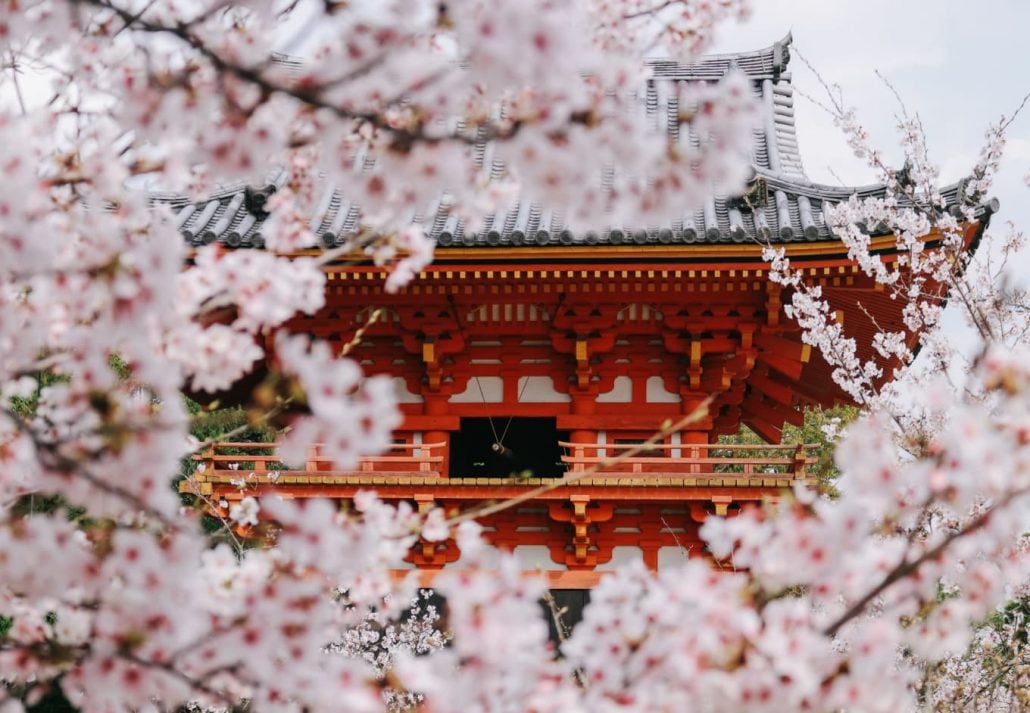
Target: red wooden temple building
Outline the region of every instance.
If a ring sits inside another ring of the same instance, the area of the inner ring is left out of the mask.
[[[868,345],[874,317],[882,328],[901,329],[899,307],[853,264],[822,218],[828,204],[883,192],[883,187],[841,188],[813,184],[803,172],[795,133],[788,39],[758,52],[709,58],[691,67],[657,61],[640,104],[682,141],[674,85],[679,82],[718,79],[732,64],[747,73],[764,108],[764,122],[754,136],[754,177],[746,199],[717,199],[665,228],[599,226],[596,232],[573,234],[544,206],[521,204],[471,233],[443,210],[423,221],[438,245],[435,262],[399,295],[383,291],[385,272],[369,264],[328,267],[327,305],[319,314],[294,320],[288,327],[344,345],[366,328],[351,354],[369,372],[393,375],[405,417],[392,452],[364,460],[355,472],[331,471],[314,450],[304,470],[278,470],[274,444],[225,444],[203,455],[209,466],[189,486],[226,501],[271,491],[294,497],[351,498],[358,490],[375,489],[383,498],[464,511],[508,498],[525,497],[519,505],[480,518],[493,545],[514,551],[527,570],[547,570],[555,588],[589,587],[604,570],[636,557],[654,569],[706,555],[697,530],[707,516],[728,514],[777,494],[805,475],[808,453],[795,443],[755,452],[716,445],[718,436],[737,433],[743,423],[775,445],[785,423],[801,424],[805,407],[845,401],[820,356],[800,340],[798,327],[783,315],[790,293],[768,280],[760,243],[782,244],[809,281],[819,284],[849,332]],[[179,211],[180,229],[195,245],[218,240],[230,247],[261,247],[260,220],[251,208],[254,189],[240,187]],[[358,209],[333,192],[311,224],[326,246],[342,245],[357,228]],[[422,543],[410,552],[410,566],[429,570],[461,566],[461,554],[453,543]],[[665,424],[678,422],[708,401],[707,413],[642,449],[638,447]],[[978,221],[967,226],[967,242],[974,245],[995,205],[979,206]],[[872,245],[888,262],[896,250],[893,235],[874,236]],[[961,199],[957,186],[945,195],[953,204]]]

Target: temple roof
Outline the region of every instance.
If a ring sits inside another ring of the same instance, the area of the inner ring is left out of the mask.
[[[563,225],[559,210],[519,201],[509,210],[488,217],[479,232],[466,231],[460,220],[442,205],[427,216],[415,216],[441,248],[456,247],[681,244],[717,244],[750,243],[758,239],[775,243],[815,242],[835,239],[824,218],[824,208],[856,195],[863,198],[884,195],[885,186],[843,187],[812,183],[804,172],[796,133],[791,75],[787,72],[791,35],[765,49],[744,53],[709,56],[690,66],[662,60],[651,61],[652,75],[641,96],[645,111],[676,141],[690,141],[678,119],[679,110],[674,82],[717,81],[733,68],[745,72],[761,105],[761,123],[755,130],[751,161],[755,175],[745,197],[710,198],[702,207],[663,227],[611,226],[575,233]],[[276,171],[257,185],[229,185],[206,201],[195,204],[169,195],[155,196],[155,200],[172,204],[177,213],[179,230],[188,243],[199,245],[218,241],[230,247],[264,246],[261,227],[266,216],[260,206],[285,178],[285,171]],[[311,228],[325,247],[341,246],[359,230],[360,208],[328,186],[311,220]],[[962,201],[961,182],[943,191],[949,206]],[[976,206],[977,217],[984,217],[997,210],[996,200]],[[491,161],[488,145],[481,152],[483,162]],[[870,225],[872,234],[887,232]],[[500,165],[493,167],[492,173],[500,173]]]

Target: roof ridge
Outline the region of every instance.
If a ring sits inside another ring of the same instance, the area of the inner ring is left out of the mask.
[[[788,31],[783,38],[767,46],[755,49],[736,52],[728,52],[705,54],[701,55],[696,61],[685,64],[672,59],[654,58],[645,61],[649,64],[676,64],[683,67],[691,67],[711,61],[727,61],[737,58],[759,57],[768,54],[772,54],[778,51],[789,51],[789,47],[793,42],[792,32]],[[784,63],[785,64],[789,58],[785,58]]]
[[[709,80],[719,79],[731,66],[742,71],[754,80],[771,79],[777,83],[782,78],[789,81],[788,68],[790,57],[789,48],[793,41],[792,33],[788,32],[782,39],[764,48],[739,52],[703,55],[690,63],[682,63],[672,59],[654,58],[646,61],[656,79]]]

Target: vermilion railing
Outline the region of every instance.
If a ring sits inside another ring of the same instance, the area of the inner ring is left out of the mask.
[[[334,473],[342,475],[368,473],[407,475],[439,475],[443,457],[444,443],[415,444],[394,444],[385,454],[363,457],[356,468],[344,471],[335,469],[332,460],[324,456],[319,445],[311,445],[304,464],[286,464],[279,458],[277,443],[231,442],[214,443],[193,459],[203,464],[205,473],[229,474],[235,472],[258,475],[277,472],[319,472]]]
[[[790,476],[801,479],[806,477],[806,466],[818,461],[808,455],[808,450],[818,446],[813,444],[783,445],[719,444],[653,444],[645,445],[630,443],[598,444],[559,442],[568,454],[561,457],[571,473],[594,469],[598,475],[657,474],[672,475],[717,473],[726,475],[755,476]]]
[[[809,444],[789,445],[667,444],[640,445],[631,443],[599,444],[559,442],[566,454],[561,458],[571,475],[590,470],[598,476],[625,476],[630,475],[677,476],[699,474],[716,474],[747,477],[789,477],[800,480],[806,477],[806,467],[818,459],[809,456],[809,450],[818,446]],[[204,466],[203,472],[212,475],[264,476],[282,472],[322,473],[341,476],[366,474],[440,476],[446,447],[446,443],[395,444],[385,454],[363,457],[355,469],[337,470],[317,445],[311,446],[304,463],[288,465],[279,458],[277,443],[221,442],[210,446],[193,458]]]

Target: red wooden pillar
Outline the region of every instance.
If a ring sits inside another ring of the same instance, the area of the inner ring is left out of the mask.
[[[442,447],[438,446],[431,449],[430,455],[434,456],[442,456],[443,460],[435,467],[439,469],[440,474],[442,478],[448,477],[449,469],[449,454],[450,432],[446,431],[424,431],[422,437],[423,444],[444,444]]]
[[[422,437],[423,443],[430,444],[443,443],[443,446],[433,449],[432,456],[441,455],[443,459],[439,466],[439,471],[442,478],[447,478],[449,473],[449,460],[450,432],[441,430],[425,430]],[[424,411],[426,415],[435,415],[439,416],[446,415],[449,411],[447,396],[436,394],[427,394],[423,391],[424,399]]]
[[[682,451],[683,457],[690,458],[709,458],[709,451],[707,447],[710,442],[710,436],[708,428],[711,422],[711,416],[705,418],[700,422],[691,426],[681,434],[681,442],[684,447]],[[703,401],[702,397],[684,395],[682,405],[684,415],[693,413]],[[690,473],[703,473],[712,472],[712,466],[708,464],[699,464],[690,466]]]
[[[593,415],[596,411],[596,395],[595,390],[589,388],[583,389],[574,386],[569,392],[572,399],[572,413],[576,415]],[[598,430],[581,428],[570,431],[570,442],[591,445],[596,445],[598,438]],[[584,449],[574,455],[580,455],[588,457],[596,457],[598,452],[594,449]]]

